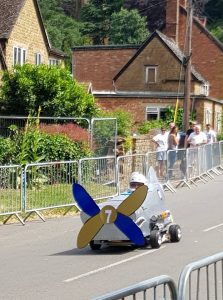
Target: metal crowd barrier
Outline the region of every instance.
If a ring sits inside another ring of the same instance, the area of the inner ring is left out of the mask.
[[[148,174],[149,165],[148,162],[148,156],[145,154],[135,154],[131,155],[119,156],[117,159],[117,172],[118,192],[120,193],[124,191],[125,191],[129,184],[129,180],[131,173],[136,171],[146,175]]]
[[[108,293],[91,300],[116,300],[120,299],[124,300],[131,299],[135,300],[140,299],[147,300],[158,299],[169,300],[167,299],[184,300],[223,300],[223,252],[221,252],[186,265],[181,272],[177,288],[173,279],[167,275],[163,275],[146,280],[119,290]]]
[[[109,157],[84,158],[79,160],[78,171],[78,181],[88,192],[95,200],[103,199],[117,195],[118,192],[117,187],[116,163],[116,158],[113,156]]]
[[[223,252],[221,252],[192,263],[191,263],[184,267],[183,271],[181,272],[178,284],[178,299],[181,300],[192,299],[196,300],[215,299],[213,300],[223,299]]]
[[[61,161],[59,162],[50,162],[34,164],[26,164],[24,171],[24,192],[23,196],[24,204],[24,209],[25,213],[29,213],[25,216],[24,222],[32,213],[36,213],[44,222],[44,218],[40,212],[42,210],[54,208],[64,207],[68,207],[70,208],[75,205],[72,197],[71,186],[72,183],[78,180],[78,161]]]
[[[3,220],[5,224],[13,215],[16,216],[19,221],[23,224],[24,224],[23,220],[22,219],[19,215],[22,211],[22,199],[21,195],[22,191],[22,183],[21,185],[22,180],[21,175],[22,177],[22,170],[21,166],[17,165],[8,165],[4,166],[0,166],[0,216],[6,215],[8,216],[6,220]]]
[[[152,300],[153,299],[177,300],[177,289],[175,283],[171,277],[164,275],[160,275],[162,276],[155,277],[151,279],[143,281],[139,283],[110,293],[91,300],[109,300],[128,299],[126,298],[136,300],[139,299],[144,299],[144,300],[148,299]],[[131,295],[133,297],[127,297]]]
[[[21,221],[18,213],[23,212],[28,213],[25,221],[34,211],[44,220],[40,213],[41,210],[60,207],[72,207],[74,204],[71,191],[71,183],[77,181],[84,186],[95,200],[105,199],[116,195],[124,191],[128,186],[128,181],[131,173],[137,171],[147,175],[149,167],[153,166],[158,176],[159,181],[163,184],[164,189],[168,189],[172,192],[176,192],[176,187],[186,185],[190,188],[193,184],[196,185],[199,180],[205,183],[216,176],[222,174],[223,168],[223,140],[222,142],[210,144],[195,148],[171,150],[165,152],[165,159],[160,170],[160,163],[157,159],[160,153],[154,152],[149,152],[145,154],[137,154],[121,156],[116,159],[114,156],[97,157],[80,159],[79,161],[66,161],[50,162],[34,164],[28,164],[22,174],[22,167],[18,165],[8,166],[0,166],[0,215],[9,215],[9,219],[13,214]]]

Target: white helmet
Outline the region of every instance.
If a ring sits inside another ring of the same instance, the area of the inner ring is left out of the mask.
[[[148,183],[146,177],[142,174],[138,172],[133,172],[130,177],[130,181],[128,182],[132,183],[133,182],[146,184]]]

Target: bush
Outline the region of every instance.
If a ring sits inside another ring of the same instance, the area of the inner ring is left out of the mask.
[[[19,164],[23,166],[29,163],[37,162],[49,161],[72,160],[77,160],[81,158],[90,156],[91,152],[88,145],[85,141],[74,141],[72,140],[64,134],[57,134],[59,133],[51,134],[47,133],[38,131],[35,127],[31,127],[23,131],[14,130],[14,133],[11,133],[11,137],[7,138],[0,138],[0,165],[12,164]]]
[[[218,134],[217,137],[217,141],[223,141],[223,134]]]
[[[85,129],[81,127],[76,124],[70,123],[61,125],[57,124],[49,125],[44,124],[40,124],[39,128],[41,132],[44,132],[50,134],[63,134],[68,137],[73,141],[80,141],[88,143],[90,139],[90,137],[89,132]]]
[[[0,137],[0,165],[11,164],[15,162],[16,160],[16,144],[9,138],[4,138]]]
[[[40,156],[41,154],[45,156],[44,160],[47,161],[51,161],[72,160],[77,160],[84,157],[88,157],[92,154],[91,153],[89,149],[86,144],[87,143],[79,142],[75,142],[71,140],[71,139],[64,135],[58,134],[53,134],[53,135],[45,133],[41,133],[42,139],[41,137],[41,141],[39,145],[39,152]]]
[[[118,135],[123,136],[121,137],[126,137],[130,135],[133,124],[132,117],[130,113],[126,111],[119,109],[116,110],[108,112],[101,112],[101,116],[104,117],[110,117],[117,118],[117,130]]]
[[[153,120],[151,121],[146,121],[140,124],[138,128],[138,132],[141,134],[147,134],[151,129],[155,129],[160,128],[163,126],[167,126],[167,123],[165,121],[161,120]]]
[[[38,66],[26,64],[22,66],[17,66],[11,71],[4,71],[2,79],[0,99],[0,111],[2,114],[21,115],[25,115],[32,114],[37,111],[40,106],[42,109],[41,116],[61,117],[65,116],[76,117],[74,116],[91,118],[93,116],[97,116],[99,110],[92,95],[88,94],[85,88],[74,80],[73,79],[69,71],[63,68],[53,66],[41,65]]]

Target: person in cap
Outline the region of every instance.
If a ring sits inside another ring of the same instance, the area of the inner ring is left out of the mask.
[[[138,172],[133,172],[130,177],[129,184],[129,189],[130,191],[134,191],[139,187],[143,185],[147,185],[148,183],[147,178],[142,174]]]

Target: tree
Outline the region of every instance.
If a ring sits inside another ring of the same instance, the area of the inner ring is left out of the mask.
[[[97,116],[98,112],[98,108],[92,95],[88,94],[85,88],[72,79],[69,71],[63,68],[43,65],[37,66],[27,64],[23,66],[17,66],[11,71],[5,71],[3,75],[0,99],[0,114],[26,115],[37,112],[40,106],[42,109],[42,116],[61,117],[88,117]]]
[[[205,12],[208,17],[209,24],[216,21],[220,19],[222,20],[223,18],[223,0],[208,0],[205,6]]]
[[[61,4],[59,0],[53,0],[49,1],[43,0],[37,0],[40,6],[43,19],[49,38],[53,46],[63,51],[68,54],[67,65],[71,64],[71,49],[74,45],[78,46],[79,45],[89,44],[89,40],[81,34],[81,29],[84,25],[82,23],[77,21],[71,17],[64,14],[63,10],[60,6]]]
[[[109,33],[109,43],[112,44],[139,44],[143,42],[147,37],[149,33],[147,29],[146,17],[141,17],[137,10],[133,10],[129,11],[126,9],[122,9],[118,12],[116,12],[112,14],[111,21],[111,27]]]
[[[84,22],[84,26],[81,31],[84,35],[88,35],[92,40],[94,44],[104,44],[110,30],[111,22],[111,16],[114,12],[118,12],[121,8],[124,0],[90,0],[87,4],[82,7],[81,12],[81,21]]]
[[[219,40],[223,43],[223,21],[219,21],[215,23],[214,23],[211,28],[211,30],[210,28],[212,34]]]
[[[206,3],[205,8],[205,12],[208,17],[208,25],[209,29],[214,36],[222,42],[223,42],[223,0],[210,0]]]

